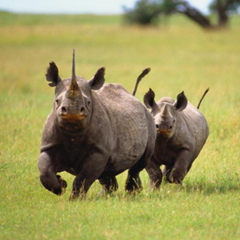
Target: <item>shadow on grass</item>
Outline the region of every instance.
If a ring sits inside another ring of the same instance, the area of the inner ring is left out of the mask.
[[[236,191],[240,191],[240,179],[238,175],[237,174],[234,178],[231,176],[225,176],[221,178],[213,180],[214,181],[207,181],[206,179],[202,181],[190,182],[188,182],[183,185],[183,189],[188,193],[188,192],[192,193],[193,192],[199,192],[205,195],[209,195],[217,193],[224,193]]]

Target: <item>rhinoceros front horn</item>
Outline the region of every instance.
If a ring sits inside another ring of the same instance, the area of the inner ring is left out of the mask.
[[[68,91],[68,94],[72,96],[77,96],[81,95],[81,91],[77,83],[75,71],[75,50],[73,50],[72,68],[72,73],[71,80]]]

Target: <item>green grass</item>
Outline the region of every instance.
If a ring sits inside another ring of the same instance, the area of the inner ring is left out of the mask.
[[[145,28],[123,25],[120,16],[58,15],[22,15],[0,12],[0,111],[0,185],[1,189],[0,206],[0,239],[104,239],[240,239],[240,223],[240,147],[240,66],[240,40],[239,17],[232,18],[230,30],[207,32],[202,30],[181,16],[176,16],[157,28]],[[206,88],[210,86],[210,91],[200,106],[210,125],[210,136],[204,148],[181,186],[163,184],[160,191],[152,193],[148,191],[148,178],[145,170],[141,173],[144,189],[140,194],[129,196],[124,191],[125,173],[118,176],[119,190],[111,196],[97,196],[101,186],[96,181],[92,186],[85,201],[68,202],[73,176],[66,173],[61,173],[68,182],[68,188],[64,196],[58,197],[44,189],[39,182],[37,162],[42,131],[45,120],[51,108],[54,95],[52,88],[48,87],[44,74],[50,61],[55,61],[59,68],[62,78],[69,77],[71,70],[71,57],[73,47],[76,51],[76,66],[77,74],[89,79],[101,65],[106,67],[106,82],[119,82],[131,93],[137,76],[146,66],[153,69],[141,83],[136,96],[140,101],[150,86],[156,93],[156,97],[169,96],[175,98],[178,93],[184,90],[189,100],[196,105]]]

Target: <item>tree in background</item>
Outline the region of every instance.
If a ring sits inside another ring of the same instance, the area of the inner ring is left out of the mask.
[[[157,21],[159,17],[159,16],[162,12],[162,7],[160,3],[159,5],[159,1],[147,0],[140,0],[138,1],[137,1],[133,10],[125,8],[124,6],[125,16],[125,18],[128,23],[136,23],[142,25],[148,25],[155,24]]]
[[[218,16],[218,22],[216,26],[211,22],[209,18],[196,8],[188,3],[188,1],[174,0],[138,0],[135,5],[134,9],[130,9],[124,8],[125,12],[125,18],[127,22],[131,23],[135,23],[145,25],[149,25],[157,22],[157,21],[162,14],[167,16],[176,13],[182,13],[190,19],[202,27],[209,29],[219,27],[227,27],[229,18],[229,13],[237,10],[240,5],[240,0],[213,0],[209,7],[210,11]]]
[[[217,13],[218,19],[218,26],[221,27],[226,27],[228,23],[229,17],[229,13],[237,12],[238,9],[240,5],[240,0],[215,0],[217,1],[213,1],[210,5],[210,9],[212,11],[210,12]]]

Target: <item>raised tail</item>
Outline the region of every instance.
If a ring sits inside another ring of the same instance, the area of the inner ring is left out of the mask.
[[[209,89],[210,88],[206,89],[204,93],[197,106],[197,109],[199,109],[202,101],[207,93],[208,93]]]
[[[151,68],[148,68],[144,69],[140,75],[138,77],[133,91],[132,95],[135,96],[138,86],[138,85],[142,78],[150,72]]]

